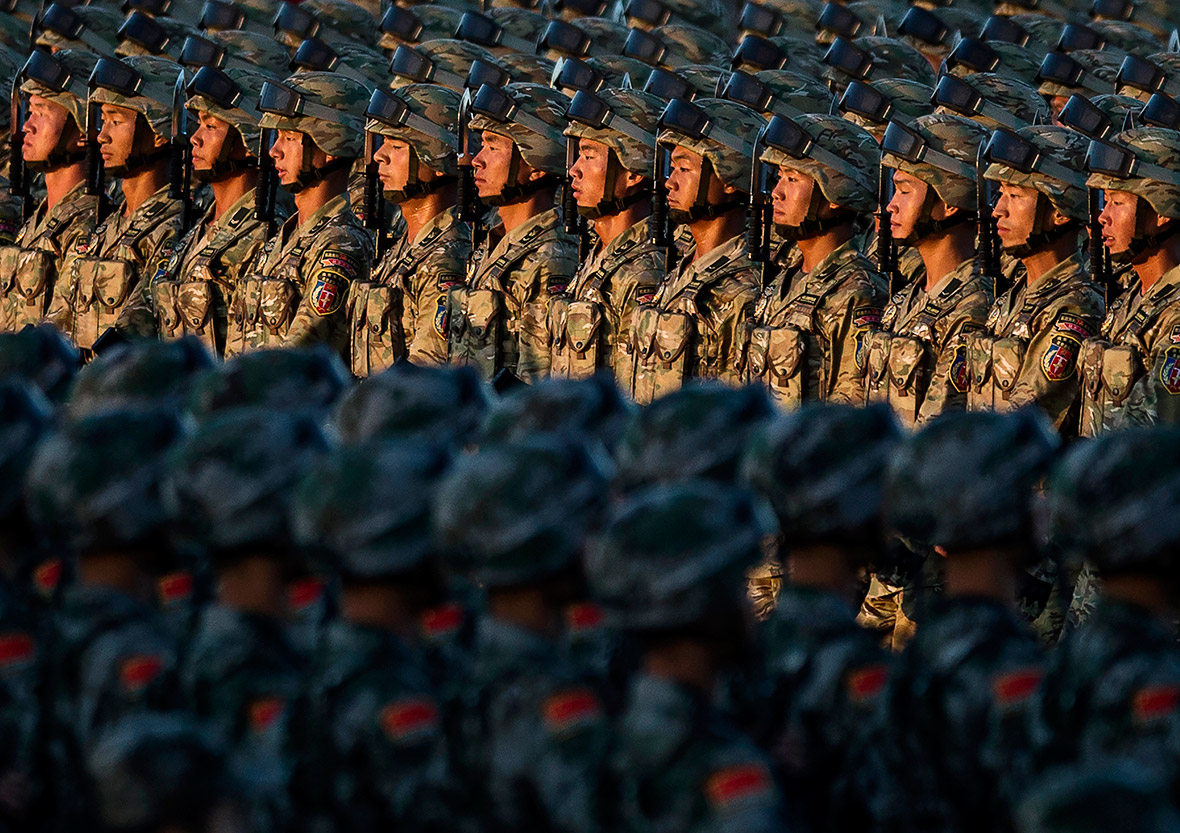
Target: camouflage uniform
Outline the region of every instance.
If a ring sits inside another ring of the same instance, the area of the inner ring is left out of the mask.
[[[1036,402],[1046,413],[1059,431],[1069,436],[1076,433],[1080,390],[1075,374],[1082,342],[1097,333],[1103,310],[1102,292],[1089,281],[1081,251],[1050,268],[1031,287],[1023,281],[997,300],[987,319],[988,333],[968,336],[967,357],[969,379],[968,408],[1007,411]],[[1077,185],[1037,171],[1027,173],[993,162],[984,174],[991,180],[1035,189],[1042,195],[1037,210],[1042,219],[1051,206],[1071,219],[1064,233],[1076,235],[1076,225],[1088,218],[1086,195]],[[1030,127],[1018,134],[1034,143],[1050,159],[1076,173],[1080,181],[1085,140],[1062,127]],[[1046,233],[1036,227],[1034,234]]]
[[[447,294],[451,288],[463,282],[472,253],[469,227],[458,220],[456,207],[449,207],[430,219],[411,241],[406,235],[375,265],[370,280],[352,284],[348,301],[348,316],[352,345],[352,371],[359,377],[382,371],[403,356],[417,364],[443,364],[447,357]],[[394,127],[370,118],[365,128],[371,133],[409,143],[415,161],[411,168],[409,185],[422,187],[415,168],[423,164],[442,176],[441,185],[449,184],[458,173],[455,153],[458,141],[451,128],[457,121],[458,93],[433,84],[412,84],[392,94],[407,105],[410,112],[434,125],[440,134],[427,134],[408,126]],[[392,195],[397,203],[404,195]]]
[[[1015,130],[1029,124],[1049,121],[1050,112],[1045,100],[1033,86],[1019,79],[990,72],[972,74],[943,83],[963,84],[969,87],[980,97],[973,110],[958,110],[950,108],[939,101],[937,87],[933,102],[936,106],[935,112],[941,114],[957,114],[972,119],[990,131],[1002,126]]]
[[[348,193],[336,194],[306,219],[294,213],[267,242],[235,294],[229,316],[226,355],[231,355],[262,347],[301,346],[324,341],[347,358],[348,338],[345,303],[352,282],[367,279],[373,257],[373,241],[351,209]],[[305,173],[313,146],[339,159],[355,159],[362,154],[363,108],[368,91],[358,82],[335,73],[300,72],[285,83],[305,101],[335,112],[335,122],[323,116],[285,116],[265,112],[259,125],[263,129],[293,130],[304,134]]]
[[[1079,361],[1082,392],[1080,433],[1087,437],[1120,425],[1180,421],[1180,303],[1180,267],[1164,274],[1148,291],[1134,285],[1109,306],[1098,337],[1083,342]],[[1162,217],[1180,219],[1180,182],[1140,178],[1120,179],[1093,173],[1087,181],[1088,187],[1127,191],[1140,199],[1139,211],[1149,207]],[[1174,131],[1148,127],[1122,132],[1114,140],[1144,161],[1173,170],[1180,153],[1180,139]]]
[[[851,80],[875,81],[890,78],[900,78],[919,82],[934,87],[935,74],[926,58],[913,47],[898,40],[885,37],[870,36],[857,38],[855,43],[838,36],[824,59],[823,80],[835,86],[837,92],[842,93]],[[857,69],[862,73],[858,76],[850,74],[851,66],[840,66],[836,59],[838,53],[837,44],[842,44],[859,52]]]
[[[551,373],[581,379],[605,368],[611,369],[618,384],[627,394],[633,394],[634,366],[632,327],[636,305],[652,300],[664,273],[664,254],[651,243],[647,218],[634,224],[605,246],[598,239],[564,293],[551,304],[549,322]],[[564,131],[572,146],[568,156],[573,159],[580,139],[589,139],[606,145],[611,155],[604,190],[613,196],[616,179],[610,175],[610,170],[626,170],[649,178],[653,165],[652,148],[608,127],[595,127],[575,121]],[[609,105],[613,118],[625,120],[654,139],[660,103],[654,96],[636,91],[606,90],[599,97]],[[592,207],[592,218],[599,216],[599,208]]]
[[[527,383],[547,374],[550,364],[547,322],[552,299],[567,288],[577,268],[577,241],[565,232],[560,211],[554,207],[536,214],[509,232],[501,226],[492,230],[470,259],[465,286],[452,287],[448,295],[446,318],[450,329],[449,360],[453,363],[474,365],[489,379],[505,368]],[[565,157],[562,130],[569,101],[560,93],[535,84],[512,83],[502,89],[511,96],[519,113],[526,114],[531,128],[510,120],[501,122],[479,114],[471,120],[469,129],[504,135],[513,141],[513,159],[522,159],[535,169],[554,176],[564,173]],[[517,165],[510,165],[508,189],[514,186]]]

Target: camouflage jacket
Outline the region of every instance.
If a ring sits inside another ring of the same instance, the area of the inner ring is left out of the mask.
[[[1107,312],[1099,336],[1083,343],[1080,358],[1082,394],[1080,434],[1087,436],[1124,425],[1180,421],[1180,266],[1164,274],[1146,293],[1135,287],[1121,294]]]
[[[86,195],[84,184],[80,183],[66,193],[50,210],[47,201],[42,201],[28,221],[21,227],[12,245],[0,248],[0,331],[18,331],[27,325],[40,323],[46,315],[59,265],[81,239],[89,237],[94,227],[96,198]]]
[[[783,270],[762,291],[747,327],[746,375],[749,380],[765,383],[774,399],[786,407],[796,407],[803,402],[815,400],[857,404],[864,402],[864,372],[869,338],[879,325],[886,296],[886,281],[850,240],[833,251],[807,274],[798,267]]]
[[[20,199],[11,194],[9,183],[6,175],[0,178],[0,245],[11,244],[15,239],[22,222],[22,205]],[[0,170],[7,172],[10,168],[8,161],[10,155],[7,149],[8,143],[4,142],[5,149],[0,155]]]
[[[188,334],[199,338],[215,356],[224,356],[228,323],[228,309],[237,289],[244,282],[249,265],[266,242],[266,224],[256,219],[254,210],[255,190],[250,190],[226,210],[220,220],[214,220],[215,205],[211,205],[203,218],[178,241],[161,252],[167,260],[163,270],[158,270],[151,283],[143,285],[121,320],[123,328],[143,336],[158,335],[168,341]]]
[[[566,290],[577,268],[577,240],[565,232],[560,213],[556,208],[541,212],[507,234],[501,225],[486,239],[472,257],[466,286],[456,286],[449,291],[447,318],[450,331],[449,358],[452,363],[476,366],[488,379],[505,368],[524,381],[535,381],[549,372],[549,342],[547,322],[552,298]]]
[[[1082,254],[1078,253],[1053,267],[1030,286],[1021,282],[998,299],[987,317],[988,332],[968,335],[969,410],[1010,410],[1034,403],[1045,411],[1057,429],[1067,435],[1076,435],[1080,393],[1076,370],[1082,342],[1097,334],[1104,310],[1101,290],[1088,281]]]
[[[374,252],[373,240],[351,211],[346,194],[334,196],[301,224],[298,213],[293,214],[267,243],[252,265],[231,301],[225,354],[232,355],[259,348],[305,346],[316,343],[328,343],[347,360],[348,340],[345,300],[353,281],[367,280]]]
[[[766,833],[786,829],[780,797],[768,763],[752,742],[719,714],[705,694],[661,678],[638,674],[630,687],[627,707],[618,722],[610,767],[620,792],[614,804],[617,817],[608,829],[629,833],[710,833],[717,832]]]
[[[443,364],[447,358],[447,294],[451,288],[463,283],[471,253],[470,226],[457,220],[456,209],[452,207],[435,216],[420,230],[413,242],[404,234],[374,268],[370,281],[352,283],[348,303],[348,318],[352,344],[352,372],[359,377],[382,371],[403,356],[415,364]]]
[[[888,401],[904,425],[920,425],[943,413],[965,410],[968,383],[966,339],[970,333],[982,330],[993,299],[990,289],[976,271],[973,260],[966,260],[928,290],[924,282],[912,285],[893,297],[886,309],[881,322],[882,332],[872,335],[868,351],[867,387],[869,401]]]
[[[603,770],[607,750],[608,724],[598,693],[587,683],[585,675],[561,654],[556,643],[495,618],[485,617],[478,623],[473,663],[459,702],[461,729],[457,751],[466,791],[475,798],[473,810],[487,831],[593,831],[599,829]]]
[[[635,363],[634,395],[637,402],[646,403],[681,387],[689,378],[717,379],[732,384],[740,383],[742,337],[758,291],[759,270],[746,254],[744,237],[739,234],[699,258],[692,249],[682,257],[674,272],[668,273],[651,303],[639,305],[634,315],[632,329]]]
[[[88,238],[80,236],[59,270],[46,318],[72,338],[79,347],[89,349],[97,338],[120,321],[125,309],[167,264],[166,248],[182,234],[182,203],[170,197],[165,186],[150,197],[128,216],[119,207],[112,211]]]
[[[631,324],[638,304],[651,302],[664,275],[664,253],[649,243],[647,222],[645,218],[633,225],[604,247],[599,241],[588,259],[582,263],[565,294],[554,300],[550,312],[549,329],[552,375],[586,378],[601,369],[611,368],[620,388],[631,395],[634,387],[634,359]]]

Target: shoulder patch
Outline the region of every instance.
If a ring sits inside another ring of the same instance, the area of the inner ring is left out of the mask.
[[[193,592],[194,580],[191,573],[183,572],[168,574],[157,581],[158,598],[164,606],[169,606],[190,598]]]
[[[1044,675],[1042,670],[1038,668],[1030,668],[1010,672],[993,678],[991,686],[994,699],[1001,705],[1013,705],[1027,700],[1036,692],[1040,685]]]
[[[449,322],[447,300],[448,302],[448,294],[445,290],[437,296],[435,312],[433,318],[433,327],[437,335],[441,337],[446,338],[449,328],[448,326]]]
[[[969,383],[969,375],[967,359],[967,352],[965,344],[959,344],[954,348],[954,352],[948,373],[948,380],[957,393],[965,393]]]
[[[855,309],[853,312],[853,325],[857,328],[862,328],[880,325],[882,314],[882,309],[869,306],[864,306]]]
[[[862,704],[876,698],[884,689],[888,679],[889,667],[885,664],[877,664],[854,669],[848,673],[845,684],[848,697],[853,703]]]
[[[1055,332],[1059,332],[1073,335],[1083,340],[1093,336],[1092,328],[1087,323],[1084,319],[1078,316],[1066,313],[1062,313],[1058,317],[1053,326]]]
[[[585,726],[598,720],[603,712],[597,696],[588,688],[566,689],[546,699],[542,707],[542,713],[546,726],[555,733],[562,733]]]
[[[336,312],[341,308],[347,291],[349,280],[340,273],[332,269],[321,268],[318,272],[309,299],[313,311],[320,316],[326,316]]]
[[[773,782],[765,766],[759,762],[728,767],[717,771],[708,777],[705,786],[705,791],[710,804],[716,809],[728,809],[737,803],[769,795],[773,789]]]
[[[463,624],[466,616],[463,607],[455,602],[434,608],[423,614],[421,621],[423,633],[427,638],[438,639],[457,632]]]
[[[399,700],[384,706],[381,710],[379,718],[382,729],[389,739],[399,742],[416,740],[434,732],[439,724],[439,711],[434,701],[426,697],[416,697]]]
[[[137,655],[124,660],[120,667],[120,679],[125,690],[132,692],[142,691],[159,675],[163,668],[163,661],[160,657],[153,655]]]
[[[39,593],[44,597],[51,596],[59,586],[63,571],[63,563],[61,559],[55,558],[38,565],[33,572],[33,581]]]
[[[604,623],[604,615],[602,610],[598,605],[591,603],[582,603],[569,606],[565,612],[565,618],[568,630],[572,633],[580,633],[601,628]]]
[[[21,632],[11,632],[0,635],[0,668],[5,668],[25,663],[32,659],[36,652],[36,643],[29,634]]]
[[[321,254],[320,265],[322,269],[336,269],[349,280],[355,280],[360,273],[360,263],[356,258],[336,249],[328,249]]]
[[[273,726],[286,710],[286,702],[283,698],[275,697],[268,697],[256,700],[250,703],[248,709],[248,720],[250,728],[255,732],[259,733],[264,732]]]
[[[325,586],[325,580],[318,578],[309,578],[292,584],[288,590],[288,606],[294,611],[302,611],[315,604],[322,598]]]
[[[1041,358],[1040,366],[1043,374],[1050,381],[1056,382],[1070,378],[1075,372],[1077,359],[1080,353],[1081,343],[1077,337],[1056,330],[1047,348]]]
[[[1180,394],[1180,345],[1173,345],[1167,347],[1160,361],[1159,380],[1162,387],[1171,395]]]
[[[1133,699],[1132,710],[1135,721],[1139,723],[1149,722],[1153,720],[1173,714],[1180,705],[1180,686],[1148,686],[1136,692]]]

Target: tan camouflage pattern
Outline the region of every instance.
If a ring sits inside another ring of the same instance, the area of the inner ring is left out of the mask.
[[[1109,48],[1143,57],[1160,52],[1165,44],[1153,33],[1148,29],[1133,22],[1118,20],[1093,20],[1086,25],[1106,38]]]
[[[720,37],[704,29],[693,26],[669,23],[652,29],[650,34],[667,46],[670,53],[680,58],[680,63],[705,64],[724,68],[728,66],[731,50],[727,42]]]
[[[170,97],[166,100],[158,100],[141,95],[126,96],[104,88],[96,88],[91,95],[91,102],[122,107],[143,115],[155,134],[165,139],[171,139],[171,122],[172,110],[171,93],[182,68],[170,59],[153,56],[131,56],[120,60],[140,74],[146,84],[150,84],[162,94],[166,91]]]
[[[613,151],[624,169],[650,178],[654,167],[654,149],[608,127],[599,129],[578,122],[570,121],[564,132],[565,137],[576,138],[585,138],[604,144]],[[605,89],[596,94],[610,107],[614,118],[626,121],[655,136],[660,115],[663,109],[663,101],[651,94],[636,90]]]
[[[1088,263],[1080,251],[1050,269],[1030,287],[1023,281],[998,298],[987,317],[987,332],[969,335],[967,345],[967,359],[969,376],[968,409],[1007,411],[1034,404],[1042,409],[1063,436],[1076,436],[1081,395],[1078,367],[1083,342],[1097,335],[1104,314],[1103,292],[1088,280]]]
[[[555,64],[552,60],[541,56],[513,53],[497,56],[497,61],[509,74],[513,82],[539,84],[545,86],[549,84]]]
[[[974,73],[962,77],[984,100],[999,107],[1025,124],[1033,124],[1036,120],[1046,124],[1050,119],[1050,110],[1045,100],[1032,85],[1018,79],[994,73]],[[991,132],[1002,125],[994,119],[983,113],[970,117]],[[953,112],[944,107],[937,107],[935,112],[949,114]]]
[[[985,169],[984,179],[1020,186],[1033,188],[1046,196],[1055,208],[1072,219],[1084,222],[1088,220],[1088,193],[1085,189],[1037,170],[1027,173],[1005,166],[992,163]],[[1043,156],[1079,174],[1079,181],[1085,177],[1085,157],[1089,144],[1088,140],[1076,132],[1067,128],[1045,125],[1024,127],[1016,133],[1037,146]]]
[[[799,171],[813,178],[827,201],[856,210],[860,213],[871,213],[876,208],[878,200],[878,174],[881,154],[878,144],[868,132],[837,116],[821,115],[805,115],[794,120],[814,141],[816,145],[848,163],[841,168],[835,169],[813,159],[797,159],[771,147],[762,152],[761,159],[771,165],[782,166]]]
[[[776,102],[803,113],[829,113],[833,98],[832,92],[820,81],[801,72],[790,70],[763,70],[755,73],[755,77],[769,88],[775,97],[769,105],[770,109],[762,114],[767,118],[774,114]],[[784,115],[794,115],[789,112]]]
[[[345,302],[352,282],[367,280],[373,259],[373,240],[352,212],[347,195],[341,194],[331,199],[300,225],[299,214],[292,215],[266,243],[230,302],[226,348],[226,356],[267,347],[300,347],[326,342],[347,360],[348,338]]]
[[[352,283],[347,304],[347,312],[351,342],[352,373],[362,377],[379,372],[403,357],[418,365],[444,364],[447,360],[447,298],[451,289],[463,283],[472,251],[469,226],[458,221],[455,208],[448,208],[430,220],[412,240],[404,235],[374,267],[370,279]]]
[[[1138,158],[1173,171],[1180,171],[1180,132],[1152,126],[1124,131],[1113,138],[1116,143],[1131,150]],[[1146,201],[1162,217],[1180,218],[1180,185],[1173,183],[1138,177],[1127,179],[1116,179],[1105,175],[1091,174],[1086,182],[1089,187],[1129,192]]]
[[[552,375],[586,379],[602,369],[611,370],[621,391],[633,397],[635,386],[634,317],[637,306],[653,302],[665,272],[664,252],[650,245],[646,218],[630,227],[604,247],[599,239],[587,259],[581,263],[566,291],[552,301],[549,314],[550,366]]]
[[[478,132],[486,131],[507,137],[513,141],[525,161],[533,168],[550,173],[565,174],[566,158],[565,140],[562,132],[568,123],[565,115],[569,105],[569,98],[558,91],[539,84],[512,82],[502,89],[514,99],[518,109],[544,122],[549,128],[543,135],[514,122],[499,122],[481,115],[475,115],[468,126],[470,130]]]
[[[123,23],[124,16],[113,9],[95,5],[80,5],[72,9],[83,20],[88,36],[95,37],[109,45],[105,54],[113,55],[117,41],[116,33]],[[55,32],[39,28],[34,44],[52,50],[62,50],[66,49],[84,51],[93,50],[92,46],[80,39],[67,38]]]
[[[415,43],[423,43],[437,39],[451,38],[460,22],[463,12],[469,10],[478,11],[478,8],[468,9],[465,3],[455,3],[454,9],[449,5],[416,5],[409,8],[423,28]],[[381,32],[378,45],[382,49],[392,52],[400,45],[413,45],[390,33]]]
[[[50,101],[66,109],[71,115],[80,131],[85,129],[86,121],[86,100],[68,92],[58,92],[43,85],[35,80],[26,78],[19,88],[24,95],[35,95]],[[81,86],[85,88],[85,81],[90,75],[99,56],[87,51],[71,50],[64,50],[53,54],[53,59],[66,67],[75,78],[81,79]]]
[[[288,117],[265,113],[259,125],[263,129],[291,130],[307,134],[324,153],[338,157],[358,158],[363,152],[364,113],[371,95],[370,91],[353,79],[331,72],[299,72],[286,79],[285,84],[304,96],[307,101],[331,108],[339,112],[339,121],[329,121],[316,117],[302,116]]]
[[[245,30],[206,30],[203,36],[225,47],[228,55],[249,62],[275,78],[280,79],[289,74],[290,55],[286,49],[274,39],[262,34]]]
[[[392,94],[407,104],[411,112],[446,130],[453,137],[454,145],[448,145],[435,137],[424,134],[409,126],[394,127],[371,119],[366,124],[366,130],[387,137],[401,140],[412,146],[421,162],[438,172],[453,175],[458,173],[456,150],[458,144],[457,127],[459,94],[451,89],[434,84],[411,84],[397,90]]]
[[[868,341],[879,326],[887,295],[886,281],[850,239],[831,253],[810,272],[801,272],[801,261],[792,268],[784,269],[761,291],[746,327],[743,372],[745,381],[763,384],[781,407],[792,409],[808,401],[826,401],[857,405],[865,403],[864,383]]]
[[[430,60],[436,71],[448,72],[465,81],[471,65],[477,59],[494,64],[500,63],[488,49],[473,43],[448,38],[424,42],[411,48]],[[410,79],[393,73],[389,79],[389,86],[395,90],[415,83]],[[430,80],[434,84],[443,84],[438,78]],[[456,93],[461,93],[462,89],[455,88]]]
[[[1084,81],[1108,93],[1113,92],[1115,79],[1122,62],[1122,56],[1116,52],[1089,50],[1077,50],[1068,54],[1086,69]],[[1054,82],[1046,81],[1039,84],[1038,91],[1044,96],[1051,97],[1058,96],[1067,98],[1074,93],[1082,93],[1088,97],[1094,94],[1092,90],[1084,86],[1067,86]]]
[[[932,86],[935,82],[935,73],[927,59],[917,50],[902,41],[886,37],[868,36],[855,39],[855,45],[869,54],[872,64],[868,77],[869,81],[891,78],[900,78],[915,81]],[[842,88],[848,83],[848,76],[833,67],[825,65],[822,79],[834,81]]]
[[[165,44],[162,52],[152,52],[132,41],[124,39],[119,41],[114,54],[119,57],[126,57],[142,55],[155,55],[175,60],[179,60],[185,39],[190,35],[199,35],[199,31],[195,27],[168,16],[161,16],[157,15],[152,18],[168,36],[168,40]]]
[[[989,131],[976,122],[956,115],[937,113],[917,119],[912,125],[927,141],[930,148],[965,162],[974,169],[977,160],[978,148],[990,139]],[[885,152],[882,159],[882,165],[909,173],[931,186],[942,201],[948,205],[975,212],[977,198],[975,181],[943,170],[925,162],[913,163]]]
[[[669,12],[668,23],[694,26],[706,30],[719,37],[728,38],[732,36],[733,15],[731,7],[717,0],[661,0]],[[650,29],[649,23],[627,16],[627,25],[637,28]]]
[[[638,305],[632,324],[632,340],[635,366],[634,399],[643,405],[680,387],[689,379],[716,379],[736,386],[742,379],[742,357],[743,335],[758,292],[760,269],[748,257],[743,236],[739,234],[696,260],[694,250],[683,253],[674,271],[667,275],[652,302]]]
[[[743,141],[741,149],[730,148],[708,136],[698,139],[667,129],[661,131],[658,136],[658,144],[684,147],[708,160],[719,180],[744,192],[749,190],[754,140],[766,122],[757,112],[744,105],[722,99],[702,98],[692,102],[708,115],[717,128]]]
[[[912,36],[899,34],[898,39],[920,51],[925,55],[938,59],[946,58],[960,36],[975,36],[983,26],[985,18],[973,10],[951,6],[945,6],[928,10],[949,30],[942,44],[932,44]],[[890,32],[897,32],[897,27],[890,27]]]
[[[934,109],[930,102],[933,92],[933,88],[923,83],[906,79],[880,79],[875,81],[870,81],[869,85],[893,101],[893,109],[890,117],[909,124],[918,118],[933,113]],[[841,111],[841,117],[869,131],[879,143],[885,128],[885,123],[872,123],[863,117],[850,112]]]
[[[242,90],[242,98],[238,107],[231,109],[224,108],[203,96],[195,95],[188,98],[185,107],[195,113],[206,113],[227,123],[237,130],[247,151],[253,156],[257,156],[261,134],[256,106],[263,83],[274,78],[265,72],[239,68],[230,68],[222,70]]]
[[[379,31],[375,13],[349,0],[302,0],[300,7],[309,12],[322,24],[319,37],[336,42],[345,37],[365,44],[375,45]],[[301,39],[290,33],[284,32],[278,34],[278,40],[292,50],[298,47]]]
[[[449,362],[475,366],[488,380],[505,368],[527,383],[545,376],[550,368],[548,321],[552,299],[567,289],[577,269],[577,240],[566,232],[558,209],[543,211],[506,234],[502,225],[493,230],[471,258],[466,286],[453,287],[448,294],[447,319],[450,330]]]
[[[590,54],[599,54],[608,55],[621,54],[630,30],[627,26],[614,20],[598,17],[584,17],[571,19],[568,23],[586,35],[590,42]],[[583,57],[577,54],[560,50],[550,49],[542,54],[554,61],[563,56]]]

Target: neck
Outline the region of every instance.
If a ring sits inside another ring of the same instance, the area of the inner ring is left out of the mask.
[[[411,241],[416,239],[421,230],[440,214],[457,204],[457,190],[455,184],[450,184],[428,194],[404,200],[401,204],[402,215],[407,225],[407,238]]]
[[[256,187],[258,179],[258,173],[256,168],[240,171],[221,180],[211,183],[211,188],[214,199],[214,221],[220,220],[227,210],[231,207],[250,191]]]
[[[281,619],[284,614],[284,585],[282,569],[277,559],[265,556],[248,556],[227,567],[221,569],[218,576],[217,591],[218,600],[225,606],[243,612]]]
[[[1141,290],[1144,294],[1153,287],[1163,275],[1180,264],[1180,234],[1173,234],[1157,249],[1140,262],[1133,263],[1141,285]]]
[[[532,194],[520,201],[500,206],[498,211],[505,233],[510,233],[516,228],[522,225],[535,216],[551,209],[556,205],[556,188],[546,188]]]
[[[1030,287],[1042,276],[1053,268],[1073,255],[1077,250],[1077,240],[1075,235],[1066,234],[1051,244],[1037,251],[1022,259],[1026,272],[1026,284]]]
[[[121,553],[90,553],[78,559],[78,580],[81,585],[87,586],[109,588],[140,599],[144,598],[144,584],[141,571],[132,557]]]
[[[327,177],[295,194],[294,199],[298,216],[298,224],[301,226],[308,222],[312,216],[334,198],[344,193],[347,198],[348,170],[331,172]]]
[[[710,694],[715,684],[718,671],[714,652],[706,643],[688,639],[682,639],[647,651],[644,660],[644,671],[651,676],[672,681]]]
[[[124,216],[130,216],[148,199],[168,184],[168,165],[166,161],[148,166],[138,174],[124,178],[121,183],[122,191],[124,195],[124,205],[123,212]]]
[[[830,254],[853,237],[853,230],[851,224],[842,224],[817,236],[795,241],[802,256],[802,269],[804,273],[809,273]]]
[[[992,549],[978,549],[955,552],[945,558],[946,590],[947,597],[965,597],[988,598],[1010,604],[1015,597],[1016,590],[1015,581],[1009,566],[1013,560],[1011,551]]]
[[[651,212],[650,200],[641,200],[618,213],[601,217],[593,221],[595,233],[601,241],[604,248],[628,229],[649,216]]]
[[[926,271],[926,290],[931,290],[947,275],[973,256],[975,251],[975,235],[969,223],[964,223],[947,230],[943,233],[926,237],[917,242],[916,247],[924,263]]]
[[[85,175],[85,162],[79,162],[74,164],[44,172],[44,179],[47,195],[47,205],[51,209],[57,205],[71,189],[84,181]]]
[[[1160,618],[1170,626],[1174,615],[1175,606],[1164,582],[1153,577],[1138,575],[1116,575],[1104,577],[1103,592],[1108,598],[1145,608]]]
[[[849,565],[854,562],[847,551],[839,547],[827,545],[813,545],[791,548],[788,553],[787,564],[791,585],[826,591],[845,597],[849,596],[855,584],[856,575]]]
[[[689,223],[689,230],[696,244],[695,248],[694,261],[701,258],[744,231],[744,210],[740,207],[736,207],[717,217],[697,220]]]
[[[397,633],[405,637],[412,637],[416,632],[420,612],[411,604],[407,594],[398,587],[386,584],[346,586],[341,595],[341,614],[344,619],[354,624]]]

